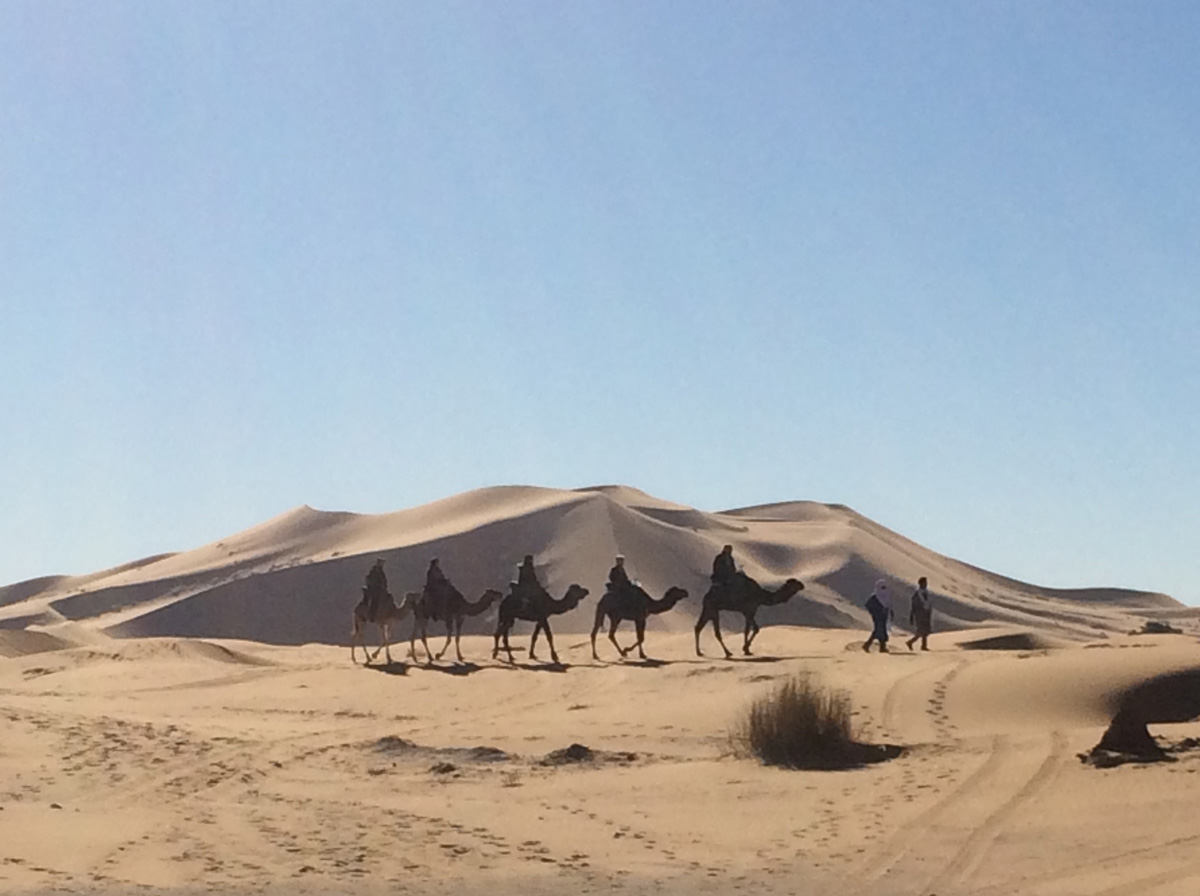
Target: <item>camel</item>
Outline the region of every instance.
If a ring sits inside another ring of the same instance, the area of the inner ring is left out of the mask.
[[[459,643],[463,622],[466,617],[480,615],[504,596],[498,591],[488,588],[476,602],[470,602],[447,580],[437,592],[432,592],[428,586],[421,593],[408,595],[412,598],[414,621],[410,644],[410,655],[416,660],[415,641],[419,633],[427,655],[426,663],[432,663],[434,659],[440,660],[448,648],[453,637],[458,663],[464,663]],[[426,637],[427,625],[430,620],[444,620],[446,627],[446,642],[435,658],[430,651]]]
[[[596,649],[596,636],[607,616],[610,624],[608,637],[623,658],[636,647],[640,659],[647,659],[643,648],[646,620],[649,615],[668,611],[689,595],[682,587],[671,587],[660,600],[655,600],[639,585],[631,583],[615,592],[610,584],[597,605],[591,640],[593,659],[599,659]],[[634,621],[637,638],[636,643],[627,648],[621,647],[615,637],[615,632],[622,620]]]
[[[362,647],[367,666],[376,658],[381,650],[385,652],[386,663],[391,665],[390,648],[390,638],[392,626],[401,620],[412,611],[412,594],[407,595],[401,605],[397,607],[391,594],[387,593],[380,603],[373,618],[369,617],[366,593],[352,611],[351,660],[356,663],[355,654],[356,644]],[[372,655],[365,646],[365,627],[371,621],[380,627],[381,644]]]
[[[587,589],[577,584],[572,584],[562,599],[555,600],[543,589],[532,595],[519,595],[514,586],[510,586],[510,592],[500,603],[499,618],[494,640],[493,659],[497,657],[501,647],[501,638],[510,663],[514,662],[512,650],[509,644],[509,634],[515,620],[535,621],[529,652],[529,660],[536,660],[534,650],[538,633],[544,629],[550,647],[552,662],[559,665],[559,658],[555,650],[548,620],[551,615],[563,614],[576,608],[589,593]]]
[[[803,582],[790,577],[775,592],[764,588],[753,579],[743,573],[738,573],[736,579],[728,585],[714,584],[704,596],[701,613],[695,627],[696,653],[701,657],[700,632],[711,621],[717,639],[725,653],[726,660],[732,657],[721,636],[719,617],[720,611],[740,612],[745,618],[743,654],[747,656],[751,655],[750,645],[759,630],[755,617],[758,607],[782,604],[804,588]]]

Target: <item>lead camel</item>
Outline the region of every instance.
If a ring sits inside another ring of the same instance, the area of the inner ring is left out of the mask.
[[[745,620],[743,655],[751,655],[751,643],[760,630],[755,618],[758,607],[782,604],[805,588],[801,581],[790,578],[774,591],[765,588],[744,573],[737,573],[729,584],[714,584],[704,596],[700,615],[695,626],[696,655],[703,655],[700,646],[700,632],[711,622],[716,637],[728,660],[732,655],[724,642],[720,631],[719,614],[722,610],[741,613]]]

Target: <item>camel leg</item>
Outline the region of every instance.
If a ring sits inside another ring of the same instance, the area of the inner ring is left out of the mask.
[[[390,635],[391,623],[384,623],[381,625],[382,633],[382,637],[384,642],[385,662],[387,665],[391,665],[392,661],[390,654]]]
[[[643,646],[644,642],[645,624],[645,619],[635,619],[635,625],[637,637],[636,645],[640,658],[644,660],[647,658]]]
[[[493,652],[492,656],[493,660],[498,658],[498,653],[499,655],[501,637],[504,626],[504,622],[503,618],[499,618],[497,623],[497,627],[494,636]]]
[[[744,654],[748,656],[751,655],[750,646],[752,642],[760,631],[760,626],[758,625],[754,616],[747,616],[747,621],[744,645]]]
[[[428,617],[422,619],[421,630],[421,639],[426,655],[426,664],[431,665],[434,660],[434,656],[427,642]]]
[[[455,629],[454,636],[454,641],[457,660],[459,664],[464,664],[464,659],[461,652],[460,641],[463,622],[463,617],[457,615],[454,619],[454,625]]]
[[[621,647],[621,646],[615,637],[615,633],[619,626],[620,620],[615,616],[610,619],[610,627],[608,635],[609,639],[622,657],[626,657],[627,650]]]
[[[510,642],[512,623],[510,623],[508,627],[506,627],[503,638],[504,644],[504,648],[507,654],[509,663],[513,665],[514,661],[513,654]]]
[[[380,637],[381,642],[367,662],[377,659],[381,652],[385,652],[385,663],[390,664],[391,662],[389,644],[389,626],[385,623],[379,621]]]
[[[593,628],[590,637],[593,660],[599,660],[596,648],[596,636],[603,623],[604,612],[599,607],[595,617]]]
[[[513,663],[513,656],[509,640],[509,633],[512,623],[511,621],[506,622],[502,617],[498,622],[494,642],[493,659],[497,658],[501,644],[501,638],[503,638],[503,646],[507,654],[509,664]]]
[[[696,654],[699,656],[703,656],[700,644],[700,634],[709,621],[707,608],[703,608],[694,630]]]
[[[531,641],[529,651],[529,658],[532,662],[536,660],[535,649],[536,642],[543,623],[539,619],[536,623],[531,637]]]
[[[378,658],[379,654],[383,651],[386,640],[386,634],[382,623],[376,623],[379,625],[380,633],[380,644],[369,657],[368,664]]]
[[[453,633],[452,629],[453,625],[453,617],[448,617],[445,621],[446,627],[446,640],[438,654],[435,656],[439,661],[448,649],[451,643]]]
[[[561,663],[555,649],[551,631],[547,621],[542,623],[544,627],[547,641],[550,647],[552,662],[557,665]]]
[[[361,627],[357,614],[352,614],[351,650],[352,662],[356,662],[355,646],[360,643],[361,633]],[[366,660],[367,652],[364,641],[362,644],[364,655],[364,661]]]
[[[755,633],[756,625],[752,614],[748,613],[744,614],[745,623],[743,641],[743,654],[748,656],[751,655],[750,644]]]
[[[725,654],[725,659],[729,659],[733,656],[731,652],[727,647],[722,636],[719,621],[719,611],[714,611],[712,621],[714,633]]]

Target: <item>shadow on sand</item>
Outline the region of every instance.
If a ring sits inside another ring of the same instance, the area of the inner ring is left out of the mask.
[[[572,668],[571,664],[535,661],[529,662],[507,662],[500,660],[493,668],[508,670],[517,670],[547,672],[563,673]]]
[[[423,664],[414,667],[424,671],[435,672],[453,676],[462,677],[481,671],[484,667],[472,662],[453,663],[448,665],[441,665],[436,662]]]
[[[406,676],[410,665],[402,661],[394,661],[384,663],[368,663],[362,667],[369,670],[380,672],[389,675]]]

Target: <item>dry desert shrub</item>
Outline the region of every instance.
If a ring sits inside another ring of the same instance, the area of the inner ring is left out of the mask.
[[[735,751],[743,755],[753,755],[765,764],[793,768],[843,768],[861,762],[861,747],[855,742],[851,719],[852,708],[849,693],[824,688],[809,674],[801,674],[784,681],[769,693],[755,700],[731,736]]]

